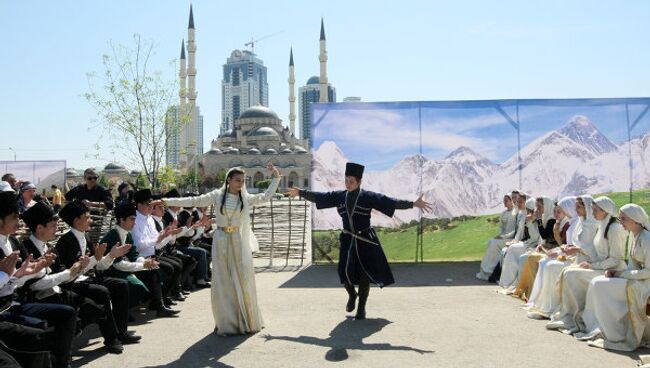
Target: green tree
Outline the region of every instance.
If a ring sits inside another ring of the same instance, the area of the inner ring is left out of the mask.
[[[161,167],[158,172],[157,179],[158,184],[161,185],[165,184],[169,187],[174,187],[177,185],[177,181],[176,174],[173,169],[169,166],[165,165],[166,166]]]
[[[265,190],[266,189],[270,186],[271,180],[267,179],[268,180],[261,180],[255,183],[255,187],[261,190]]]
[[[116,46],[109,42],[111,54],[103,56],[104,73],[100,77],[93,73],[88,73],[89,91],[82,96],[95,108],[98,118],[96,123],[109,137],[116,149],[123,152],[132,163],[140,166],[150,186],[156,187],[158,174],[165,156],[166,143],[171,133],[180,129],[179,125],[184,124],[189,120],[187,114],[180,114],[180,118],[174,122],[168,111],[175,101],[177,89],[173,78],[166,81],[160,71],[151,71],[151,64],[154,48],[154,41],[145,41],[136,33],[133,37],[134,44],[131,48],[121,45]],[[98,142],[106,142],[106,137],[100,137]],[[101,84],[99,88],[95,87],[97,83]]]
[[[106,176],[104,175],[100,175],[97,183],[105,188],[108,188],[109,186],[109,182]]]
[[[145,175],[141,173],[137,176],[136,181],[136,189],[139,190],[151,187],[151,183]]]

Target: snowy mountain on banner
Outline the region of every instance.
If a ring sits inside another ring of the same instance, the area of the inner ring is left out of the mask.
[[[548,195],[553,198],[584,193],[601,193],[613,191],[624,191],[629,188],[628,159],[627,154],[630,143],[634,164],[634,188],[650,187],[650,132],[617,146],[604,135],[585,116],[575,115],[561,129],[548,132],[522,148],[521,154],[523,190],[535,195]],[[442,160],[432,160],[420,155],[408,156],[389,169],[381,171],[366,171],[362,188],[383,193],[392,197],[412,200],[419,191],[420,181],[417,173],[422,172],[422,192],[427,200],[433,203],[433,213],[427,217],[449,217],[463,215],[476,215],[500,212],[503,194],[518,186],[519,178],[517,152],[501,164],[496,164],[467,147],[459,147]],[[343,188],[343,179],[346,157],[334,142],[326,141],[314,153],[313,190],[326,191]],[[418,218],[418,210],[398,211],[393,219],[373,213],[373,226],[395,226]],[[314,214],[314,224],[317,229],[341,228],[340,219],[334,210],[331,214],[320,211]]]

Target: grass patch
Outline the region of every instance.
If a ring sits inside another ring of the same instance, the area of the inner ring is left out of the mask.
[[[498,233],[498,215],[485,215],[476,217],[462,217],[450,220],[446,219],[435,220],[442,222],[444,226],[425,224],[425,230],[423,236],[423,257],[425,261],[474,261],[482,258],[489,239]],[[416,258],[416,236],[417,226],[410,224],[398,229],[376,229],[387,257],[392,262],[413,262]],[[333,230],[331,231],[314,231],[312,237],[314,258],[318,262],[334,262],[338,260],[339,244],[339,231]],[[650,189],[644,189],[633,192],[633,202],[639,204],[650,214]],[[629,192],[618,192],[605,194],[613,200],[619,208],[625,204],[629,203]]]

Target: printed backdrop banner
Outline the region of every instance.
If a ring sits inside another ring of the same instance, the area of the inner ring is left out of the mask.
[[[434,205],[433,213],[424,217],[441,218],[495,214],[502,210],[503,195],[515,189],[521,189],[536,196],[548,195],[555,199],[567,195],[633,191],[650,187],[650,98],[618,98],[608,99],[451,101],[312,104],[311,144],[313,157],[311,189],[319,192],[344,189],[344,170],[347,160],[367,165],[362,187],[398,198],[414,200],[420,192]],[[374,212],[373,225],[392,229],[419,220],[419,210],[397,211],[393,219]],[[315,230],[341,229],[341,220],[334,209],[313,212],[313,226]]]
[[[37,193],[51,195],[51,185],[57,185],[62,191],[65,187],[65,183],[66,161],[50,160],[43,161],[0,161],[0,172],[5,173],[11,173],[15,175],[18,180],[32,182],[37,188]]]

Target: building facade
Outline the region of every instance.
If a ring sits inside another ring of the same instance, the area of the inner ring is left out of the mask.
[[[311,155],[305,147],[305,141],[295,138],[288,128],[282,125],[282,121],[273,110],[262,106],[255,106],[246,110],[235,120],[234,129],[225,132],[212,141],[212,149],[203,155],[202,160],[205,176],[215,176],[233,167],[242,167],[246,173],[246,186],[254,191],[255,185],[258,181],[269,179],[271,174],[265,167],[267,162],[271,162],[278,168],[283,177],[279,187],[285,189],[292,186],[309,187],[311,164]]]
[[[268,106],[269,102],[268,95],[267,69],[262,60],[257,58],[255,54],[247,50],[234,50],[223,66],[222,95],[222,118],[220,130],[220,134],[233,129],[235,120],[248,108],[256,105]]]
[[[320,87],[319,77],[313,75],[307,82],[307,84],[299,88],[299,119],[301,134],[301,138],[310,141],[311,137],[310,131],[311,129],[311,110],[310,105],[313,103],[318,103],[320,100],[320,93],[321,85]],[[336,102],[336,91],[334,87],[329,84],[327,89],[328,93],[328,102]]]

